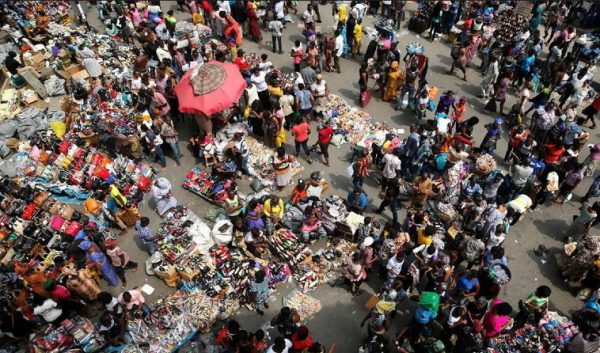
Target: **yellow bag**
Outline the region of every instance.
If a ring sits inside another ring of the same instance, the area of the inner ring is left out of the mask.
[[[61,121],[54,121],[49,124],[51,128],[57,137],[60,139],[63,137],[66,132],[66,125]]]
[[[248,106],[244,109],[243,116],[246,119],[248,119],[251,112],[251,108],[252,107]]]
[[[432,86],[429,90],[428,92],[429,96],[430,99],[435,100],[435,98],[439,92],[439,88]]]

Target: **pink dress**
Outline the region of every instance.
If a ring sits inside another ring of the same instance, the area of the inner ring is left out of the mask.
[[[132,11],[131,12],[131,19],[133,24],[136,29],[142,21],[140,12],[139,12],[137,9],[137,8]]]

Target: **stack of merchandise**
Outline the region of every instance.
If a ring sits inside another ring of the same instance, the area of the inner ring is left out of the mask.
[[[578,333],[578,328],[574,323],[554,312],[548,312],[546,316],[537,327],[529,324],[508,335],[503,335],[493,338],[488,341],[488,352],[493,353],[528,352],[564,352],[571,341]]]
[[[297,289],[295,289],[283,298],[283,305],[291,308],[296,310],[300,317],[301,321],[305,322],[312,317],[321,310],[321,301]]]
[[[287,263],[293,268],[300,263],[312,256],[312,252],[304,243],[300,242],[294,233],[287,229],[280,228],[271,236],[266,238],[273,249],[274,254],[280,258],[283,261]]]
[[[331,195],[324,200],[323,207],[323,211],[321,214],[321,218],[324,227],[328,233],[333,233],[335,230],[339,222],[343,222],[347,217],[349,213],[343,199],[336,195]]]
[[[105,344],[104,338],[97,330],[93,323],[89,320],[80,316],[73,317],[75,318],[65,320],[61,324],[77,343],[82,348],[83,352],[90,353],[98,352]]]
[[[246,140],[249,152],[248,167],[250,173],[254,176],[265,186],[270,186],[274,185],[275,177],[275,172],[273,168],[273,158],[276,154],[274,150],[265,146],[264,144],[259,142],[249,135]],[[301,172],[304,169],[296,159],[291,165],[293,176]]]
[[[187,173],[183,181],[182,186],[185,189],[199,196],[212,203],[220,205],[227,199],[227,192],[231,190],[235,191],[234,188],[236,185],[234,181],[230,179],[223,180],[217,176],[211,174],[198,168],[194,168],[189,172]]]
[[[221,245],[211,250],[211,256],[216,264],[216,269],[220,277],[224,279],[233,289],[236,294],[238,299],[243,303],[249,302],[250,294],[248,290],[249,286],[252,281],[253,272],[260,267],[259,265],[244,255],[239,248],[235,248],[229,249],[225,246]]]

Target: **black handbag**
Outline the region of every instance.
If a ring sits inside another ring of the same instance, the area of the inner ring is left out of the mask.
[[[484,108],[487,111],[496,113],[495,112],[497,111],[497,107],[496,100],[493,98],[488,101]]]

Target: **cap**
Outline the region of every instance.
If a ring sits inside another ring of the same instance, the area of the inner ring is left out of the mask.
[[[317,74],[316,77],[317,80],[319,80],[323,79],[323,75],[321,74]]]
[[[297,183],[299,184],[297,185],[304,185],[305,183],[303,179],[298,179]]]
[[[363,247],[370,246],[374,243],[374,238],[372,237],[366,237],[363,241],[362,245]]]
[[[567,118],[566,114],[561,114],[559,117],[560,120],[565,121]]]

